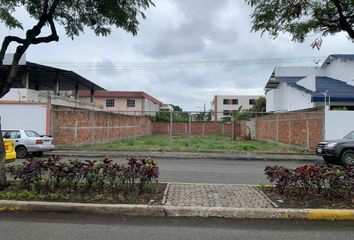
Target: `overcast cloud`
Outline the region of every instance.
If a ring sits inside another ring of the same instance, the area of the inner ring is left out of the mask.
[[[345,33],[324,38],[324,44],[320,51],[311,48],[310,44],[317,36],[309,36],[306,42],[301,44],[292,42],[288,36],[284,35],[274,40],[266,36],[261,37],[259,33],[251,33],[250,13],[251,9],[242,0],[155,0],[156,7],[147,11],[147,20],[141,22],[140,29],[138,36],[134,37],[119,29],[113,30],[112,35],[106,38],[96,36],[90,31],[74,40],[65,37],[64,30],[59,27],[60,41],[56,43],[44,44],[31,47],[27,53],[27,60],[73,70],[106,89],[121,91],[127,90],[134,91],[145,91],[163,102],[182,106],[186,110],[196,110],[205,104],[209,107],[213,96],[217,94],[263,94],[263,88],[275,65],[314,65],[313,60],[320,59],[332,53],[354,53],[354,43],[348,40]],[[25,27],[31,27],[33,23],[25,15],[23,10],[16,13],[22,21],[26,22]],[[1,39],[7,34],[24,34],[20,31],[10,31],[1,26]],[[284,59],[284,63],[267,63],[267,59]],[[15,46],[10,46],[13,51]]]

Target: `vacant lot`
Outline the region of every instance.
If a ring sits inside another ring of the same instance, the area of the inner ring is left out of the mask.
[[[153,151],[185,151],[208,152],[282,152],[299,152],[302,150],[292,147],[287,147],[281,146],[275,143],[271,143],[262,141],[246,141],[242,140],[232,141],[230,136],[220,135],[204,135],[192,136],[189,140],[189,136],[174,136],[171,141],[167,135],[152,135],[150,136],[145,136],[134,139],[128,139],[104,144],[88,145],[82,146],[78,148],[97,150],[110,151],[118,150]]]

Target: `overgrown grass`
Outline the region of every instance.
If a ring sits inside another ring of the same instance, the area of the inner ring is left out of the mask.
[[[121,140],[114,142],[102,144],[88,145],[81,146],[77,148],[88,150],[92,150],[113,151],[117,150],[138,151],[178,151],[213,152],[279,152],[294,153],[303,151],[299,148],[282,146],[275,143],[254,140],[250,141],[240,140],[232,141],[230,136],[220,135],[193,135],[190,140],[188,136],[174,136],[171,142],[168,135],[152,135],[148,136],[145,136],[134,139]]]

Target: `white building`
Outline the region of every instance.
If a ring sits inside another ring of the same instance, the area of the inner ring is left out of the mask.
[[[221,121],[223,117],[229,116],[231,115],[233,111],[237,110],[241,105],[243,109],[250,109],[258,98],[264,97],[265,96],[257,95],[215,95],[214,98],[213,102],[215,115],[214,114],[215,121]]]
[[[325,102],[332,108],[341,107],[345,107],[350,110],[354,110],[354,55],[346,55],[338,54],[336,55],[330,55],[320,67],[276,67],[270,77],[265,87],[266,94],[267,112],[277,112],[292,111],[324,106]]]
[[[102,106],[93,105],[92,103],[86,104],[81,103],[77,98],[77,94],[79,90],[88,90],[92,95],[95,91],[104,89],[74,72],[66,70],[38,64],[27,61],[25,55],[20,60],[16,79],[13,81],[11,90],[0,99],[0,116],[3,129],[29,129],[34,130],[41,134],[50,134],[51,110],[52,105],[94,110],[103,110]],[[7,53],[4,60],[4,65],[0,66],[0,75],[3,80],[8,74],[13,55]]]

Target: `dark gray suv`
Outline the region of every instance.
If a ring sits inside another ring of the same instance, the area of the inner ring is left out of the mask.
[[[326,141],[320,142],[317,147],[316,152],[319,155],[323,156],[324,160],[329,163],[339,163],[345,165],[354,165],[354,131],[352,131],[341,139]]]

